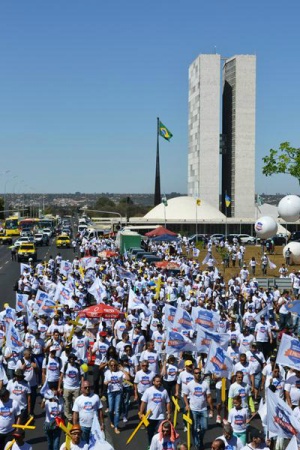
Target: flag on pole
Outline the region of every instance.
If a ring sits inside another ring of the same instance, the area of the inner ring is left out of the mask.
[[[197,327],[197,336],[196,343],[197,351],[200,353],[208,353],[210,347],[211,341],[213,341],[225,350],[227,350],[230,337],[227,333],[218,333],[206,330],[206,329],[199,325]]]
[[[185,330],[185,331],[194,329],[194,326],[191,315],[181,307],[178,307],[174,318],[173,328],[178,331],[182,331]]]
[[[97,277],[92,285],[88,290],[89,293],[93,295],[96,300],[97,304],[102,303],[104,303],[103,300],[107,295],[107,293],[106,289],[99,278]]]
[[[221,377],[225,377],[229,379],[231,378],[233,367],[233,363],[231,359],[227,355],[225,350],[213,341],[211,341],[206,363],[205,368],[205,373],[211,373],[216,374]]]
[[[284,333],[281,340],[277,355],[276,363],[294,369],[299,370],[300,364],[300,342],[298,339],[288,335]]]
[[[22,352],[24,347],[17,330],[14,325],[10,322],[9,322],[6,327],[6,344],[9,348],[17,353],[18,353]]]
[[[161,136],[169,142],[173,135],[172,134],[167,128],[160,120],[159,123],[159,135]]]
[[[181,352],[186,351],[197,351],[196,346],[186,337],[181,333],[169,330],[167,330],[166,339],[166,352],[169,356],[171,354],[175,355],[179,355]]]
[[[16,293],[16,312],[25,311],[26,309],[26,305],[29,297],[30,296],[26,294]]]
[[[128,310],[131,310],[140,309],[144,311],[146,315],[151,315],[151,311],[150,310],[136,295],[132,289],[130,289],[129,293],[128,306]]]
[[[88,450],[113,450],[113,447],[105,440],[105,436],[103,432],[100,428],[100,426],[98,418],[96,413],[95,413],[93,418],[93,422],[92,424],[90,437],[89,439]]]
[[[277,436],[285,438],[290,439],[294,436],[297,436],[299,440],[300,432],[300,423],[294,415],[292,410],[285,401],[280,398],[274,393],[269,388],[267,391],[267,427],[268,431],[276,434]]]
[[[165,304],[165,312],[164,317],[165,329],[172,329],[174,326],[174,320],[177,309],[177,308],[168,304]]]
[[[162,202],[166,208],[168,206],[168,202],[165,194],[162,198]]]
[[[192,317],[196,325],[200,325],[207,330],[211,331],[215,331],[219,325],[220,319],[219,313],[199,307],[193,307],[192,310]]]
[[[225,203],[226,207],[229,207],[231,203],[231,199],[226,193],[225,198]]]

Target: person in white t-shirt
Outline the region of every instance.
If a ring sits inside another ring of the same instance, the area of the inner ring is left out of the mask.
[[[187,411],[191,411],[193,420],[192,431],[194,444],[198,449],[203,448],[203,441],[204,435],[208,427],[208,413],[207,408],[209,404],[211,413],[213,410],[213,406],[210,388],[206,381],[201,381],[201,370],[197,367],[193,371],[194,376],[194,380],[188,383],[184,395],[184,402]]]
[[[82,440],[82,431],[80,425],[73,425],[71,429],[70,430],[71,443],[70,444],[69,450],[88,450],[89,444]],[[60,450],[66,450],[67,448],[66,443],[64,443],[60,446]]]
[[[167,418],[169,420],[171,416],[171,406],[170,399],[168,395],[166,390],[162,386],[162,380],[161,376],[157,375],[153,378],[153,386],[149,387],[144,393],[141,400],[141,403],[138,415],[141,417],[145,412],[150,410],[151,412],[150,416],[148,417],[149,423],[147,430],[149,445],[151,444],[152,437],[153,437],[161,421]]]
[[[12,436],[13,440],[6,443],[5,450],[32,450],[32,446],[29,444],[25,442],[25,431],[22,429],[15,429],[11,436]]]
[[[76,355],[72,353],[68,357],[68,361],[61,368],[58,389],[61,392],[63,392],[64,404],[65,404],[64,413],[70,423],[72,419],[72,408],[73,404],[76,399],[80,394],[80,385],[84,378],[83,373],[77,361]]]
[[[82,394],[78,397],[76,399],[73,406],[73,425],[80,425],[82,432],[82,439],[87,442],[89,442],[94,415],[97,412],[101,429],[104,430],[103,406],[100,399],[98,395],[91,393],[91,386],[89,381],[83,381],[81,389]]]

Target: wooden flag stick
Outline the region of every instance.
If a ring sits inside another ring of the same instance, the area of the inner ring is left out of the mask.
[[[180,407],[177,399],[173,396],[172,397],[172,401],[175,407],[173,422],[173,424],[174,428],[175,428],[177,424],[177,420],[178,412],[180,411]]]
[[[143,425],[145,425],[147,427],[149,424],[148,418],[150,415],[152,411],[150,410],[148,411],[147,411],[146,415],[142,415],[140,422],[135,429],[128,439],[126,443],[127,446],[131,441],[135,435],[141,427]]]

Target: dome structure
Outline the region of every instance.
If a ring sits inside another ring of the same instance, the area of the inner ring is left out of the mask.
[[[200,206],[197,206],[195,197],[181,196],[167,200],[168,205],[166,206],[162,203],[155,207],[144,216],[144,219],[152,221],[158,220],[175,221],[196,221],[207,221],[226,222],[226,217],[221,212],[206,202],[201,200]]]

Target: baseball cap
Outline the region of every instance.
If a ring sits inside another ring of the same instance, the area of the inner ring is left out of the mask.
[[[190,366],[194,364],[193,363],[191,360],[186,360],[184,365],[186,366]]]
[[[262,431],[257,429],[253,429],[250,434],[251,434],[251,438],[259,438],[263,439],[264,437],[264,435]]]
[[[58,349],[54,346],[50,346],[50,347],[49,351],[52,352],[52,351],[56,351]]]
[[[100,336],[105,337],[107,336],[107,332],[105,331],[100,331],[99,334]]]
[[[22,369],[16,369],[15,372],[16,377],[17,376],[21,376],[24,377],[24,373]]]

